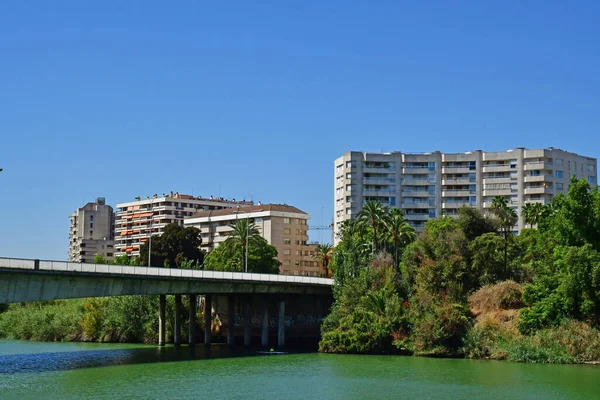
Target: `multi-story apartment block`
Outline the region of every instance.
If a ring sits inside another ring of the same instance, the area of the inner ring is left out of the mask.
[[[116,255],[126,255],[134,257],[139,256],[141,245],[147,241],[151,231],[153,235],[160,235],[164,230],[165,226],[171,223],[176,223],[183,225],[184,218],[191,216],[202,210],[216,210],[237,207],[253,206],[253,202],[199,197],[170,192],[161,196],[155,195],[149,198],[143,199],[137,196],[136,201],[117,204],[117,209],[115,223],[115,243]]]
[[[278,252],[278,257],[282,264],[280,270],[281,274],[318,276],[320,268],[318,262],[314,260],[315,245],[308,244],[308,227],[307,222],[310,216],[306,213],[293,206],[276,204],[259,205],[241,208],[197,212],[194,216],[184,220],[185,226],[193,226],[200,229],[202,237],[202,249],[209,252],[225,241],[233,229],[229,226],[239,219],[247,219],[254,224],[261,236],[269,243],[276,247]]]
[[[75,211],[70,218],[70,233],[69,260],[73,262],[82,262],[89,263],[93,262],[95,255],[99,254],[109,261],[114,258],[114,215],[112,207],[105,204],[105,198],[99,198],[94,202],[90,202]]]
[[[484,152],[480,150],[455,154],[436,152],[419,154],[347,152],[334,162],[334,218],[335,244],[339,240],[337,236],[341,223],[345,220],[354,218],[366,201],[376,200],[388,207],[397,207],[403,210],[408,221],[418,231],[422,230],[425,220],[443,215],[456,215],[459,208],[465,205],[488,212],[494,197],[501,196],[507,199],[511,207],[515,208],[519,215],[519,220],[514,229],[516,233],[524,227],[521,211],[522,204],[539,202],[545,204],[557,193],[566,193],[571,175],[588,180],[594,187],[597,183],[597,160],[555,148],[533,149],[516,148],[505,152]]]

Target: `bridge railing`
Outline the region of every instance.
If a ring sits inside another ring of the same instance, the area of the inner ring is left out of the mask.
[[[333,280],[327,278],[287,275],[249,273],[214,271],[136,266],[130,266],[84,263],[78,263],[58,261],[6,258],[0,257],[0,267],[8,268],[65,272],[130,275],[173,278],[184,278],[199,279],[245,281],[256,283],[287,283],[321,285],[329,286],[333,285]]]

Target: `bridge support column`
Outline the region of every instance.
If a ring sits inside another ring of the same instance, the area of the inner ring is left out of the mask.
[[[248,348],[251,346],[251,303],[252,297],[249,296],[248,298],[245,298],[244,309],[244,346]]]
[[[189,333],[188,338],[188,342],[190,346],[195,346],[196,324],[196,304],[197,302],[196,295],[189,295],[189,327],[188,331]]]
[[[179,346],[181,343],[181,312],[182,300],[181,295],[175,295],[174,329],[173,336],[175,346]]]
[[[166,331],[165,327],[166,317],[165,319],[166,301],[166,295],[159,295],[159,325],[158,342],[159,346],[165,346],[165,335]]]
[[[278,347],[282,349],[285,345],[285,301],[281,300],[279,303],[278,327]]]
[[[235,313],[235,299],[233,295],[229,295],[227,299],[228,303],[228,322],[227,339],[227,343],[230,347],[234,345],[234,335]]]
[[[263,312],[262,325],[261,346],[264,347],[268,347],[268,333],[269,323],[268,306],[268,302],[266,298],[263,302]]]
[[[211,327],[212,317],[212,295],[205,295],[204,318],[204,324],[205,328],[204,337],[204,341],[206,346],[210,346],[212,339]]]

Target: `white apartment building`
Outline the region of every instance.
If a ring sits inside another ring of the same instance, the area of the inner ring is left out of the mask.
[[[189,217],[203,210],[216,210],[228,208],[252,206],[254,202],[229,200],[221,198],[204,198],[170,192],[161,196],[156,195],[143,199],[137,197],[135,201],[117,204],[117,209],[115,221],[115,244],[116,256],[125,255],[135,257],[139,256],[141,245],[147,241],[150,235],[160,235],[164,230],[165,226],[171,223],[182,225],[185,217]]]
[[[278,204],[261,204],[254,206],[208,211],[202,211],[184,220],[184,225],[196,227],[201,230],[202,242],[202,249],[208,252],[217,247],[226,240],[232,231],[231,224],[240,219],[247,219],[254,224],[261,236],[269,243],[277,248],[279,260],[282,264],[280,270],[281,274],[318,276],[320,272],[319,263],[313,258],[316,245],[308,244],[308,227],[307,222],[310,216],[306,213],[293,206]]]
[[[114,257],[114,215],[112,207],[105,204],[105,198],[97,198],[95,202],[90,202],[75,211],[70,217],[69,250],[69,261],[75,262],[92,263],[96,254],[102,255],[106,260],[111,261]]]
[[[338,234],[340,225],[345,220],[354,218],[365,202],[371,200],[380,201],[384,206],[401,208],[409,222],[417,231],[421,231],[426,220],[445,214],[456,215],[459,208],[466,205],[488,212],[493,198],[499,196],[506,198],[519,215],[519,221],[515,228],[516,233],[525,227],[520,211],[523,204],[539,202],[545,204],[557,193],[566,193],[571,176],[582,177],[595,186],[597,182],[597,159],[554,148],[540,149],[517,148],[503,152],[484,152],[480,150],[453,154],[437,152],[419,154],[398,152],[380,153],[347,152],[334,162],[334,244],[339,241]]]

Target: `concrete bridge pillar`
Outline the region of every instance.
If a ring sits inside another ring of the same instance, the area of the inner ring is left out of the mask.
[[[244,346],[247,348],[251,346],[251,302],[252,298],[249,296],[245,298],[244,309]]]
[[[210,346],[212,341],[211,323],[212,321],[212,295],[205,295],[204,318],[204,324],[205,328],[204,337],[204,341],[206,346]]]
[[[165,325],[166,320],[165,316],[166,304],[166,295],[159,295],[159,325],[158,342],[159,346],[165,346],[165,336],[166,332]]]
[[[285,301],[281,300],[279,303],[278,327],[278,347],[282,349],[285,345]]]
[[[188,342],[190,346],[195,346],[196,319],[196,305],[197,299],[195,294],[189,296],[189,329]]]
[[[228,301],[228,318],[227,343],[230,347],[234,345],[234,335],[235,313],[235,299],[233,295],[229,295],[227,299]]]
[[[182,302],[181,304],[182,299],[181,295],[175,295],[174,328],[173,337],[175,346],[179,346],[181,343],[181,310]]]
[[[268,303],[267,299],[263,299],[263,312],[262,325],[261,346],[264,347],[268,347],[268,332],[269,324],[268,317],[269,317],[268,310]]]

